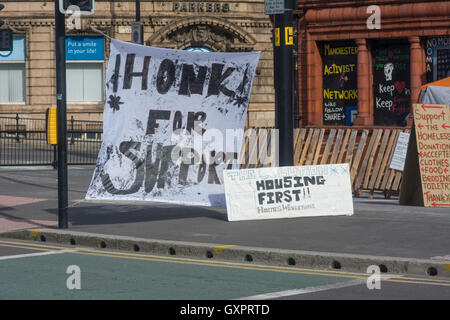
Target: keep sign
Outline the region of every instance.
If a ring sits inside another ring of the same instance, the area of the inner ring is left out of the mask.
[[[224,176],[228,221],[269,219],[303,217],[347,215],[353,215],[353,206],[350,177],[348,164],[334,164],[328,165],[285,167],[252,169],[240,170],[224,170]]]

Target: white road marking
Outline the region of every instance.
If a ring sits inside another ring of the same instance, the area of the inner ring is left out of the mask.
[[[283,291],[257,295],[235,299],[236,300],[264,300],[277,298],[290,296],[295,295],[305,294],[336,289],[349,287],[354,286],[362,285],[367,283],[367,279],[356,279],[352,280],[326,285],[310,287],[299,289],[294,289]],[[385,280],[393,278],[398,278],[403,276],[400,275],[381,275],[381,280]]]
[[[0,260],[6,260],[24,258],[33,257],[37,256],[41,256],[57,254],[68,253],[78,251],[76,250],[59,250],[55,251],[50,251],[34,253],[17,255],[13,255],[0,257]]]
[[[353,280],[347,281],[333,284],[320,286],[310,287],[299,289],[294,289],[283,291],[264,294],[246,297],[235,299],[238,300],[264,300],[277,298],[290,296],[295,295],[305,294],[317,292],[354,286],[365,284],[367,280],[365,279],[357,279]]]

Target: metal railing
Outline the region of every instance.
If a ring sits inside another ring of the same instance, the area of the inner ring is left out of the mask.
[[[0,116],[0,166],[20,166],[51,165],[56,167],[57,151],[56,146],[47,144],[46,133],[46,122],[45,117],[41,119],[22,117],[18,114],[14,116]],[[68,161],[68,165],[88,165],[95,164],[101,144],[103,134],[101,121],[74,120],[73,116],[67,121]]]

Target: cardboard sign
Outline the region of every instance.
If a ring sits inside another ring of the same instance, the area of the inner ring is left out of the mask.
[[[414,107],[414,119],[418,153],[419,159],[419,164],[422,187],[423,198],[425,206],[444,207],[450,207],[450,113],[449,106],[441,105],[434,105],[416,104]]]
[[[410,133],[400,132],[399,136],[397,140],[393,155],[389,168],[394,170],[403,171],[405,162],[408,144],[410,136]]]
[[[224,177],[228,221],[287,218],[320,216],[353,215],[353,206],[350,177],[348,164],[335,164],[329,165],[286,167],[235,170],[224,170]]]
[[[104,137],[93,176],[86,198],[93,200],[143,200],[225,207],[225,199],[221,172],[226,168],[231,169],[236,165],[243,139],[230,143],[225,138],[229,131],[243,131],[254,76],[260,53],[256,52],[236,53],[207,53],[155,48],[127,43],[113,39],[106,78],[106,102],[103,120],[104,126]]]
[[[358,91],[357,88],[357,46],[351,42],[328,42],[324,44],[323,55],[323,123],[327,125],[353,125],[353,120],[357,114]]]

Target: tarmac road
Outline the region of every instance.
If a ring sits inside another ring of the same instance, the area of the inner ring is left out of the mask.
[[[450,228],[450,210],[446,208],[432,208],[401,206],[397,205],[395,200],[359,198],[354,199],[355,215],[350,217],[323,217],[258,221],[227,222],[225,209],[196,206],[184,206],[153,202],[125,201],[118,202],[106,201],[85,201],[84,197],[92,177],[93,167],[72,167],[69,171],[69,216],[70,230],[83,232],[156,239],[257,247],[328,252],[427,259],[450,255],[450,238],[447,233]],[[26,198],[18,205],[4,205],[0,210],[0,217],[56,221],[57,217],[57,171],[52,169],[44,169],[12,168],[0,170],[0,195]],[[4,201],[14,203],[14,197]]]

